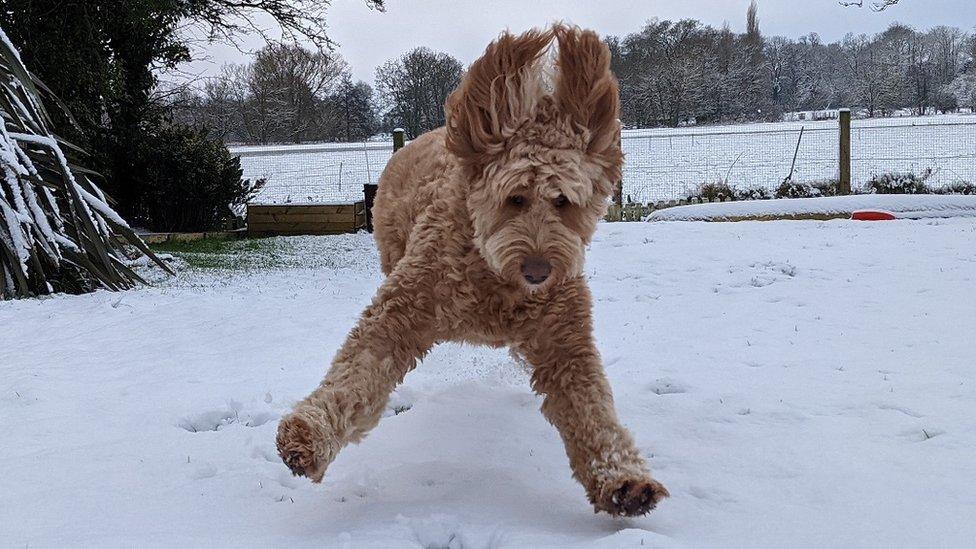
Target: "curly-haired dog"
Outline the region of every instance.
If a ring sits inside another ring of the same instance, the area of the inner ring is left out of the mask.
[[[591,295],[582,274],[585,250],[605,209],[614,182],[620,179],[623,158],[619,143],[618,86],[609,69],[609,50],[593,32],[558,25],[551,30],[501,35],[471,67],[446,104],[447,125],[419,137],[392,157],[381,178],[374,208],[375,234],[386,279],[342,347],[321,385],[280,422],[277,439],[279,454],[293,472],[318,482],[341,448],[362,438],[377,424],[391,391],[437,341],[456,341],[509,347],[532,366],[531,386],[545,398],[541,410],[562,436],[575,478],[582,484],[594,508],[617,516],[646,514],[669,492],[651,476],[629,433],[620,425],[592,334]],[[547,51],[556,42],[555,71],[546,71]]]

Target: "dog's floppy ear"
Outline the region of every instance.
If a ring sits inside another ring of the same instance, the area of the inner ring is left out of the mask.
[[[467,165],[480,168],[503,149],[506,138],[512,134],[520,123],[533,112],[543,93],[542,75],[539,64],[553,37],[552,31],[532,30],[517,36],[506,32],[488,46],[483,56],[472,64],[461,83],[448,99],[446,105],[447,147]]]
[[[587,152],[596,155],[608,156],[613,159],[620,157],[619,134],[619,93],[617,81],[610,70],[610,51],[595,32],[574,27],[558,26],[554,28],[559,50],[557,61],[558,74],[555,91],[556,102],[562,112],[570,117],[574,124],[588,133]]]

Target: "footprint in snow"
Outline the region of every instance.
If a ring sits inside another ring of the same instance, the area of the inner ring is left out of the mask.
[[[248,427],[259,427],[279,417],[276,413],[265,411],[261,411],[254,413],[243,413],[243,406],[239,403],[231,401],[226,408],[208,411],[181,419],[176,425],[189,432],[197,433],[211,431],[217,431],[234,424],[238,424]]]
[[[667,378],[661,378],[652,383],[649,387],[650,390],[656,394],[661,395],[686,393],[689,390],[687,386],[677,381]]]
[[[788,263],[771,261],[769,262],[758,262],[750,264],[748,267],[753,273],[747,282],[734,285],[735,286],[749,286],[757,288],[761,288],[773,284],[778,281],[795,277],[797,272],[796,267]],[[734,274],[743,269],[735,267],[729,268],[729,273]]]
[[[215,477],[217,474],[217,467],[211,464],[206,464],[195,469],[191,477],[197,480],[201,480]]]
[[[920,414],[906,407],[901,406],[893,404],[885,403],[879,403],[875,405],[882,410],[887,410],[896,411],[906,415],[910,417],[917,418],[923,418],[922,414]]]

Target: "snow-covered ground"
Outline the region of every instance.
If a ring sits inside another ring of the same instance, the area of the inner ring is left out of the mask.
[[[774,189],[789,175],[795,151],[797,156],[794,181],[818,181],[838,176],[838,121],[814,121],[632,130],[623,131],[622,146],[626,155],[623,184],[624,195],[638,202],[676,199],[700,184],[727,180],[738,187],[761,186]],[[940,115],[856,120],[852,123],[852,181],[858,187],[876,174],[913,171],[918,174],[931,167],[935,172],[927,183],[934,187],[961,181],[976,182],[976,115]],[[257,203],[347,203],[363,200],[363,183],[375,183],[392,153],[392,143],[328,144],[249,146],[231,147],[233,153],[240,155],[245,178],[268,180],[264,190],[253,200]],[[800,128],[806,128],[797,152]]]
[[[976,541],[976,383],[975,220],[952,219],[880,223],[824,222],[601,224],[586,267],[595,297],[596,332],[621,417],[672,497],[646,518],[616,519],[594,514],[571,475],[559,436],[543,419],[524,373],[504,352],[446,344],[436,349],[397,391],[388,416],[362,444],[344,449],[320,486],[292,477],[274,453],[276,419],[314,386],[381,278],[369,235],[294,238],[239,243],[240,255],[190,260],[217,268],[189,270],[155,287],[123,292],[0,303],[0,546],[7,547],[825,547],[972,547]]]
[[[850,218],[854,212],[866,210],[890,213],[895,217],[913,219],[963,217],[976,217],[976,195],[939,195],[907,194],[897,195],[860,194],[856,195],[810,198],[735,201],[685,205],[654,211],[650,216],[650,221],[733,221],[749,219],[820,218]]]

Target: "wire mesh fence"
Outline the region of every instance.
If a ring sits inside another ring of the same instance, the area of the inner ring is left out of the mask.
[[[623,200],[643,203],[678,199],[693,193],[701,184],[724,183],[741,189],[761,187],[773,192],[789,176],[792,181],[811,183],[835,180],[839,177],[839,124],[835,121],[687,130],[647,130],[625,131],[622,136],[622,146],[627,157],[623,181]],[[926,183],[931,189],[962,182],[976,183],[976,118],[943,116],[926,119],[891,119],[854,121],[851,131],[851,187],[856,191],[863,188],[875,176],[913,173],[920,176],[931,170]]]
[[[626,159],[622,188],[624,201],[643,203],[677,199],[692,193],[703,183],[725,183],[738,188],[759,187],[774,189],[789,175],[794,155],[797,159],[792,180],[805,181],[835,177],[837,169],[838,132],[836,128],[805,128],[800,140],[801,126],[769,130],[751,128],[708,130],[663,130],[624,132],[621,143]]]
[[[876,175],[913,173],[919,176],[927,172],[932,172],[924,184],[933,189],[963,183],[976,184],[976,120],[930,124],[922,123],[911,125],[854,125],[851,134],[852,164],[852,187],[862,186]]]
[[[693,193],[701,184],[722,182],[741,189],[761,187],[773,191],[792,173],[791,181],[813,183],[839,178],[839,126],[836,120],[755,125],[623,131],[621,143],[626,156],[622,186],[624,202],[643,203],[676,200]],[[855,120],[851,132],[851,187],[856,191],[877,175],[914,173],[921,176],[930,170],[926,184],[931,188],[963,182],[976,183],[976,117],[942,116],[919,119],[910,118]],[[371,142],[367,143],[231,147],[234,154],[240,156],[246,179],[267,181],[252,203],[261,204],[341,204],[363,200],[363,184],[375,183],[392,154],[392,142]]]
[[[231,153],[240,157],[244,177],[253,181],[265,180],[251,204],[349,204],[363,200],[364,184],[375,183],[393,152],[391,142],[368,142],[366,143],[231,147]]]

